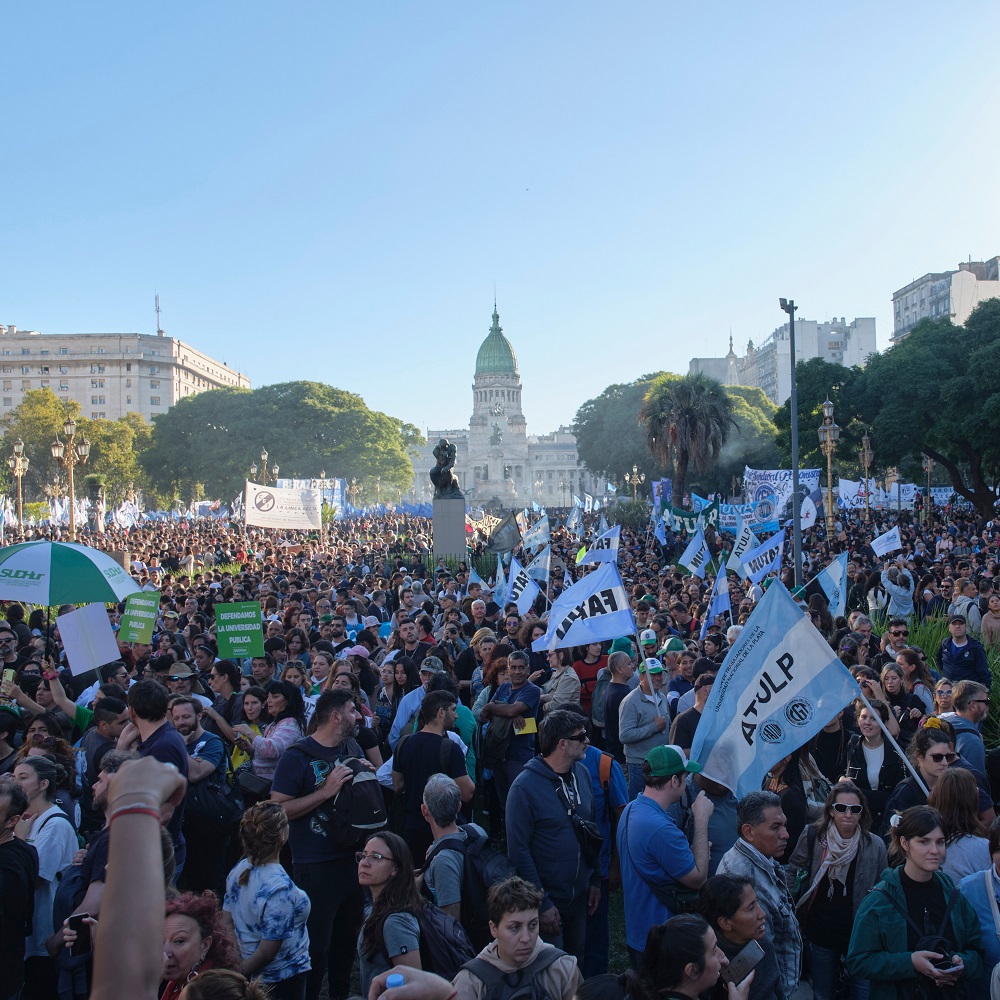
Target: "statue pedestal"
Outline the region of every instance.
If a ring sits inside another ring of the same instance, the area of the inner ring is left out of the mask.
[[[443,556],[456,556],[464,559],[467,555],[466,512],[466,501],[462,498],[434,498],[433,503],[433,553],[435,558]]]

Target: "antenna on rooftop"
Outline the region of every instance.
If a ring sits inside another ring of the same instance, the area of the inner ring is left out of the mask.
[[[158,292],[155,295],[156,328],[156,332],[158,336],[163,336],[164,332],[160,325],[160,314],[161,316],[160,298]]]

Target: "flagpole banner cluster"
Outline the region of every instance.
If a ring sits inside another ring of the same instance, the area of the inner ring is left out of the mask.
[[[245,520],[247,525],[290,530],[319,530],[321,526],[321,490],[310,488],[306,489],[267,487],[245,481]]]
[[[770,768],[781,759],[804,745],[861,693],[857,683],[810,620],[800,611],[785,587],[776,581],[765,593],[720,667],[693,740],[690,758],[702,764],[702,774],[732,790],[738,798],[760,788]]]
[[[764,523],[775,522],[782,523],[792,515],[792,470],[756,470],[745,466],[744,481],[744,501],[757,503],[757,517]],[[800,492],[804,498],[819,488],[820,469],[801,469],[798,475]],[[771,530],[765,528],[759,530]]]

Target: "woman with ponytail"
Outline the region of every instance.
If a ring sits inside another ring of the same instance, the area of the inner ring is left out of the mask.
[[[288,818],[281,803],[264,801],[251,806],[244,814],[239,828],[244,857],[228,875],[223,909],[231,915],[243,961],[241,971],[247,978],[257,976],[267,985],[272,1000],[304,1000],[310,961],[306,924],[310,911],[310,901],[306,893],[296,886],[279,862],[279,855],[289,835]]]

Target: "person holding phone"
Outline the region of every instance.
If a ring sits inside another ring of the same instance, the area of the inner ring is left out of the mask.
[[[742,984],[752,970],[754,975],[748,994],[748,1000],[785,1000],[776,956],[772,945],[767,939],[765,914],[750,880],[739,876],[715,875],[707,880],[700,893],[699,910],[716,934],[719,946],[729,961],[729,966],[723,970],[720,980],[707,995],[712,1000],[727,1000],[729,983]]]

